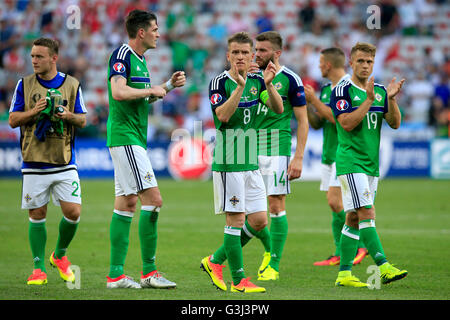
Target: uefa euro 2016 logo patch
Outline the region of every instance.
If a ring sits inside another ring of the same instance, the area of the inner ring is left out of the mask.
[[[124,64],[120,63],[122,62],[118,62],[113,65],[114,72],[115,71],[121,73],[125,72],[125,68]]]
[[[336,105],[336,109],[340,111],[346,110],[349,106],[349,103],[344,99],[340,99],[342,100],[337,101]]]
[[[218,93],[216,93],[211,96],[210,101],[212,105],[215,105],[221,102],[222,98],[222,96]]]

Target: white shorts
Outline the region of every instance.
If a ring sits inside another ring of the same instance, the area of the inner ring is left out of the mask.
[[[267,211],[267,204],[266,193],[263,180],[259,170],[252,170],[254,171],[231,172],[213,172],[214,202],[215,210],[215,214],[222,214],[228,212],[244,212],[247,214],[263,211]]]
[[[115,191],[115,196],[121,196],[125,195],[136,194],[141,191],[153,187],[157,187],[157,183],[151,163],[144,148],[136,145],[129,145],[125,146],[110,147],[109,149],[114,167]]]
[[[340,187],[340,183],[338,178],[336,175],[336,163],[334,162],[331,164],[322,164],[321,178],[320,191],[328,191],[330,186],[331,187]]]
[[[370,176],[363,173],[353,173],[349,174],[343,175],[338,176],[339,180],[341,184],[341,188],[344,210],[345,212],[354,211],[359,208],[373,205],[375,200],[378,182],[378,177]]]
[[[51,171],[23,171],[22,202],[22,209],[34,209],[39,208],[49,203],[51,193],[53,202],[56,206],[60,206],[60,200],[73,203],[81,204],[81,187],[78,173],[75,167],[72,167],[64,169]]]
[[[290,156],[267,156],[259,155],[258,158],[259,171],[260,171],[263,178],[266,189],[267,195],[285,195],[290,193],[290,182],[287,176],[287,171],[289,164],[290,160]]]

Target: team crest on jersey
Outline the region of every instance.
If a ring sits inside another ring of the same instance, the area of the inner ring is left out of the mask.
[[[257,88],[253,86],[250,90],[250,93],[254,95],[256,95],[258,91],[257,92]]]
[[[218,93],[216,93],[211,96],[210,101],[212,105],[215,105],[221,102],[222,100],[222,96]]]
[[[382,99],[382,96],[378,93],[375,94],[375,98],[379,103]]]
[[[344,99],[340,99],[342,100],[337,101],[336,105],[336,109],[340,111],[344,111],[345,110],[349,107],[349,103]]]
[[[235,196],[233,196],[233,197],[229,199],[229,200],[233,206],[234,207],[240,202],[238,198]]]
[[[276,82],[278,83],[274,84],[275,89],[279,90],[283,87],[282,86],[281,82]]]
[[[113,65],[114,72],[115,71],[121,73],[125,72],[125,67],[123,63],[119,62],[118,62]]]

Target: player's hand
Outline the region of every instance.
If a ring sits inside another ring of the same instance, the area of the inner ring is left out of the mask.
[[[248,70],[249,73],[259,73],[260,71],[259,65],[255,62],[251,62],[250,66]]]
[[[54,116],[59,119],[66,120],[70,118],[71,118],[72,114],[66,106],[60,105],[56,107],[61,107],[63,110],[63,112],[56,112],[55,111]]]
[[[393,77],[386,90],[388,95],[388,98],[391,99],[395,97],[400,91],[402,87],[405,80],[404,78],[398,82],[396,82],[396,77]]]
[[[34,109],[33,107],[33,111],[35,112],[35,116],[36,115],[42,111],[47,107],[47,101],[45,97],[44,97],[40,99],[36,102]]]
[[[270,61],[264,71],[263,75],[266,86],[267,85],[271,84],[277,72],[275,64],[271,61]]]
[[[237,78],[235,78],[232,76],[235,81],[237,82],[238,86],[243,87],[245,87],[245,84],[246,82],[242,75],[239,73],[238,69],[237,64],[233,64],[231,67],[233,75]]]
[[[302,159],[296,158],[294,157],[292,161],[289,163],[287,171],[288,179],[289,180],[291,180],[296,179],[301,177],[302,169]]]
[[[312,103],[312,102],[316,96],[315,91],[315,90],[311,85],[305,84],[304,87],[305,96],[306,100],[308,103]]]
[[[150,97],[163,98],[167,93],[165,89],[161,86],[155,86],[149,89],[149,95]]]
[[[374,88],[374,78],[373,76],[367,81],[365,89],[367,94],[367,99],[368,99],[372,101],[376,100],[375,99]]]
[[[185,73],[184,71],[176,71],[171,77],[171,82],[174,87],[180,87],[184,86],[186,82],[186,78]]]

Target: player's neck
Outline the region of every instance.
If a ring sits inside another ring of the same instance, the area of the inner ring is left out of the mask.
[[[337,85],[341,79],[345,76],[346,73],[345,70],[341,69],[335,69],[331,70],[328,76],[328,78],[331,82],[333,87]]]
[[[365,88],[368,78],[360,78],[353,74],[351,78],[352,82],[357,86],[361,88]]]
[[[37,74],[38,77],[43,80],[49,81],[56,77],[57,73],[58,73],[56,67],[55,65],[55,67],[48,71],[49,72]]]
[[[128,44],[132,49],[133,51],[142,57],[147,49],[147,48],[143,46],[140,42],[136,41],[136,39],[130,39]]]

